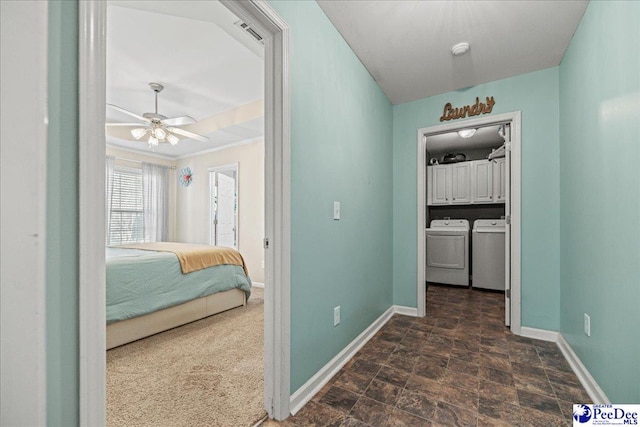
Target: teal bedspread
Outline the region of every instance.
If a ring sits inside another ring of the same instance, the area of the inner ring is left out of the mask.
[[[235,288],[245,291],[248,299],[250,294],[251,284],[250,278],[245,275],[242,267],[233,265],[220,265],[182,275],[180,264],[176,255],[172,253],[109,247],[106,250],[106,311],[108,323],[136,317],[186,302],[201,297]]]

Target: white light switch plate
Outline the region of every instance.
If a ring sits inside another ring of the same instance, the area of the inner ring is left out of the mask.
[[[335,220],[339,220],[340,218],[341,213],[340,209],[340,202],[336,201],[334,201],[334,207],[333,212],[334,210],[333,219]]]
[[[334,308],[334,327],[340,324],[340,306],[338,306]]]

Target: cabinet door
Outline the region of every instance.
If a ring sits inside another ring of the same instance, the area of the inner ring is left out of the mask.
[[[444,204],[449,204],[451,184],[451,169],[446,165],[438,165],[436,166],[430,166],[431,170],[432,186],[431,190],[432,197],[431,202],[433,205]]]
[[[472,198],[472,203],[489,203],[493,202],[493,188],[494,184],[493,179],[493,165],[491,161],[485,160],[472,162],[471,176]]]
[[[451,165],[452,175],[452,203],[457,204],[467,204],[471,203],[470,190],[470,165],[467,161],[463,163],[458,163]]]
[[[501,203],[505,203],[506,191],[506,179],[505,158],[501,158],[493,160],[493,180],[494,184],[493,186],[494,202]]]

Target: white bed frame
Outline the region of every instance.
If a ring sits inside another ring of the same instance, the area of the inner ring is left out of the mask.
[[[226,291],[203,297],[175,306],[145,315],[117,322],[107,325],[107,350],[119,346],[201,319],[246,304],[246,293],[238,288]]]

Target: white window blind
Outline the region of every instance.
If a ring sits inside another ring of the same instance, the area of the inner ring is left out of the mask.
[[[144,228],[142,170],[123,166],[116,166],[114,169],[113,182],[113,188],[111,198],[111,207],[108,236],[110,245],[118,245],[130,243],[144,242]]]

